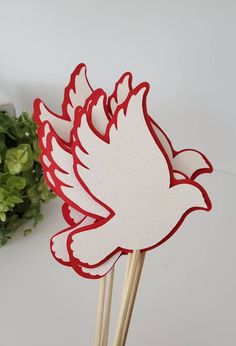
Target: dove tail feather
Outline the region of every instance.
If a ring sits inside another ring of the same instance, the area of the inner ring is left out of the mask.
[[[76,260],[73,256],[69,256],[67,248],[67,239],[71,232],[78,230],[79,223],[59,232],[52,237],[50,243],[51,252],[55,260],[61,264],[65,266],[70,267],[78,274],[86,278],[93,279],[97,279],[102,277],[106,275],[110,271],[117,261],[122,254],[122,251],[117,252],[111,256],[108,260],[102,264],[96,267],[92,268],[84,267],[79,264],[77,258]],[[95,220],[88,217],[82,221],[81,225],[90,224],[94,223]]]
[[[113,267],[122,254],[121,250],[120,252],[117,252],[113,255],[101,265],[98,266],[94,268],[90,268],[81,266],[75,261],[71,260],[71,265],[75,272],[81,276],[85,278],[92,279],[98,279],[106,275]]]
[[[91,268],[97,267],[109,259],[121,250],[116,242],[113,235],[113,231],[114,223],[116,223],[116,216],[111,216],[104,220],[101,220],[92,225],[80,228],[70,233],[67,243],[67,247],[71,258],[74,258],[76,263],[81,266]]]

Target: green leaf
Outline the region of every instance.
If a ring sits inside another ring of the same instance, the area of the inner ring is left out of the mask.
[[[24,189],[26,185],[26,180],[22,177],[16,176],[12,176],[10,177],[9,177],[7,181],[7,185],[13,188],[14,189],[18,190],[22,190]]]
[[[8,239],[6,238],[4,238],[0,240],[0,246],[4,246],[8,241]]]
[[[36,215],[37,215],[38,211],[36,208],[31,208],[33,209],[28,209],[30,210],[26,211],[25,216],[26,218],[30,219]]]
[[[38,161],[40,150],[37,137],[37,128],[31,116],[24,112],[18,117],[11,116],[5,112],[0,112],[0,246],[5,245],[14,234],[22,225],[31,220],[33,228],[42,218],[41,204],[47,202],[55,196],[44,181],[42,168],[40,162]],[[31,230],[30,228],[25,230],[24,235],[29,234]]]
[[[14,175],[32,168],[33,164],[33,153],[30,145],[28,144],[21,144],[16,147],[17,148],[12,148],[8,150],[7,149],[5,163],[10,173]]]
[[[5,138],[5,134],[4,133],[0,133],[0,153],[1,153],[6,149]]]
[[[3,187],[4,186],[0,187],[0,202],[3,202],[7,197],[8,193],[7,192]]]
[[[35,140],[33,141],[34,157],[35,161],[39,162],[39,156],[41,152],[41,149],[40,148],[37,140]]]
[[[10,196],[6,199],[6,203],[10,206],[12,207],[16,204],[24,202],[23,201],[23,199],[19,196],[16,195],[12,195]]]
[[[0,133],[8,135],[10,139],[15,139],[15,137],[10,133],[9,129],[14,125],[16,118],[11,116],[5,112],[0,112]]]
[[[31,232],[32,234],[32,229],[25,229],[24,232],[24,236],[26,236],[30,234]]]
[[[4,173],[0,172],[0,184],[3,185],[1,184],[6,184],[7,180],[11,177],[13,176],[11,174],[7,172],[8,173]]]
[[[6,220],[6,214],[4,212],[0,211],[0,220],[3,222],[7,221]]]

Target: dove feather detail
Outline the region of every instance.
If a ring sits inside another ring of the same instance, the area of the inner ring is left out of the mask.
[[[49,123],[45,122],[40,128],[39,131],[40,145],[42,150],[41,155],[41,161],[45,173],[45,177],[50,187],[54,191],[66,202],[71,205],[76,209],[83,212],[88,215],[103,217],[108,216],[108,211],[99,204],[94,202],[94,199],[88,194],[86,192],[81,185],[79,180],[75,176],[73,168],[73,157],[66,147],[58,137],[52,128]],[[47,136],[45,142],[43,136]],[[48,135],[48,128],[50,128],[50,132]]]
[[[98,266],[94,268],[89,268],[83,267],[79,265],[77,260],[72,256],[70,256],[67,247],[67,239],[70,233],[81,228],[95,223],[96,219],[89,217],[85,217],[80,223],[71,227],[59,232],[51,238],[51,250],[54,257],[58,262],[62,264],[67,266],[71,266],[77,273],[85,277],[90,278],[98,278],[104,276],[112,267],[116,262],[121,255],[121,252],[117,252],[112,256],[105,262]]]
[[[72,156],[66,149],[63,143],[60,143],[60,141],[48,123],[44,123],[44,136],[40,136],[45,144],[40,146],[45,150],[42,150],[42,162],[48,183],[54,191],[58,191],[59,185],[62,193],[61,197],[68,202],[68,198],[72,198],[74,203],[78,203],[78,200],[74,199],[70,191],[81,191],[83,195],[76,193],[76,198],[79,198],[80,208],[83,204],[80,199],[81,198],[84,202],[84,195],[83,197],[84,190],[80,188],[78,180],[72,178],[75,178],[73,170],[69,173],[60,169],[60,166],[64,167],[68,167],[68,162],[71,162],[71,169],[73,169]],[[51,248],[54,258],[59,262],[64,265],[72,266],[76,272],[86,277],[92,277],[97,278],[106,274],[108,266],[113,266],[121,254],[120,252],[116,254],[108,261],[110,262],[101,265],[95,270],[88,270],[84,271],[83,268],[70,258],[67,249],[67,240],[68,236],[74,229],[78,230],[81,227],[94,223],[96,219],[87,216],[77,209],[72,209],[71,206],[63,205],[63,214],[66,215],[66,219],[68,220],[68,210],[70,214],[69,224],[77,225],[72,228],[60,232],[53,237],[51,243]],[[50,155],[44,153],[48,153],[49,146],[51,146]],[[76,185],[77,189],[75,189],[73,183]],[[63,180],[64,187],[61,185]],[[104,215],[107,214],[106,210]],[[70,199],[69,202],[73,202]]]
[[[68,85],[65,89],[64,98],[62,105],[62,115],[59,115],[51,111],[39,98],[34,101],[34,116],[35,120],[39,125],[46,121],[50,123],[54,130],[59,136],[62,140],[69,144],[70,140],[70,134],[73,124],[75,114],[75,110],[78,106],[83,107],[86,101],[89,97],[93,91],[88,81],[86,73],[86,66],[83,64],[79,64],[72,74],[70,81]]]
[[[132,90],[132,76],[130,72],[127,72],[122,75],[120,79],[116,82],[114,92],[109,96],[108,101],[108,106],[110,109],[111,115],[115,114],[116,108],[124,102],[128,96],[130,91]]]
[[[75,209],[71,206],[66,203],[64,203],[62,207],[62,213],[65,220],[70,226],[74,226],[75,224],[79,225],[84,219],[86,217],[84,213]]]

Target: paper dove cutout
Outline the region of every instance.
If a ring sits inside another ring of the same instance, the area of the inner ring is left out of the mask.
[[[63,137],[63,131],[58,128],[60,118],[52,113],[42,114],[42,102],[36,99],[35,106],[36,121],[40,124],[39,132],[40,144],[42,151],[42,162],[47,180],[51,188],[68,204],[63,206],[63,213],[68,223],[72,226],[53,237],[51,245],[55,258],[63,264],[71,266],[81,275],[88,277],[99,277],[106,274],[122,253],[126,253],[135,249],[151,249],[168,239],[178,228],[187,214],[196,209],[210,210],[211,206],[207,193],[201,186],[193,181],[199,174],[212,171],[212,167],[207,159],[200,152],[192,150],[174,151],[169,139],[148,114],[146,110],[146,96],[149,87],[145,82],[132,91],[132,75],[126,72],[119,80],[111,97],[106,102],[106,95],[101,89],[93,92],[90,86],[90,94],[85,102],[70,101],[70,116],[76,120],[66,127],[74,130],[67,137]],[[68,85],[65,92],[65,100],[69,90],[75,90],[79,93],[79,86]],[[71,79],[72,84],[79,80],[88,83],[86,78],[78,78],[74,72]],[[71,139],[72,151],[64,143]],[[84,68],[75,69],[84,75]],[[124,191],[118,187],[129,185]],[[104,187],[104,175],[107,181]],[[58,123],[53,122],[55,116]],[[68,216],[73,212],[74,216]]]

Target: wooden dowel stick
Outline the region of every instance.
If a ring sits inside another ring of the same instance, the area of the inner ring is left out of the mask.
[[[117,336],[118,330],[118,326],[121,322],[122,317],[122,313],[125,302],[127,290],[128,280],[129,278],[131,265],[133,261],[133,253],[129,253],[128,256],[127,260],[127,264],[124,279],[122,295],[121,299],[120,308],[117,325],[116,334]]]
[[[106,276],[100,279],[99,288],[98,304],[97,319],[96,331],[95,344],[97,346],[101,346],[101,340],[103,323],[104,307],[105,296],[106,284]]]
[[[127,284],[128,278],[130,273],[130,269],[132,257],[132,253],[129,253],[128,256],[127,265],[125,275],[125,277],[124,282],[126,286]]]
[[[127,290],[127,286],[130,273],[130,269],[132,260],[132,253],[130,253],[126,256],[128,257],[127,259],[127,263],[124,279],[122,294],[120,308],[120,314],[121,312],[122,307],[124,304],[124,302]]]
[[[107,293],[106,304],[104,322],[103,331],[102,344],[100,345],[104,346],[107,346],[108,344],[109,331],[110,321],[111,306],[112,300],[113,286],[114,278],[114,274],[115,266],[113,266],[113,267],[109,273],[108,272],[107,278],[106,289]]]
[[[127,314],[125,320],[124,328],[123,331],[121,344],[122,346],[125,345],[128,333],[130,323],[137,293],[140,281],[141,276],[146,253],[144,252],[143,251],[140,255],[139,261],[137,266],[136,269],[135,277],[133,285],[130,299]]]
[[[120,306],[120,310],[118,319],[118,323],[121,318],[122,308],[124,305],[127,289],[128,280],[130,272],[130,270],[132,259],[132,253],[128,253],[127,258],[127,263],[125,273],[123,287],[121,301]]]
[[[122,338],[124,325],[129,303],[130,298],[132,290],[133,283],[135,275],[137,263],[138,263],[140,255],[140,251],[139,250],[135,250],[134,252],[133,250],[131,261],[127,284],[126,289],[125,298],[123,302],[122,303],[119,316],[116,333],[115,337],[114,346],[121,346],[121,342]]]

